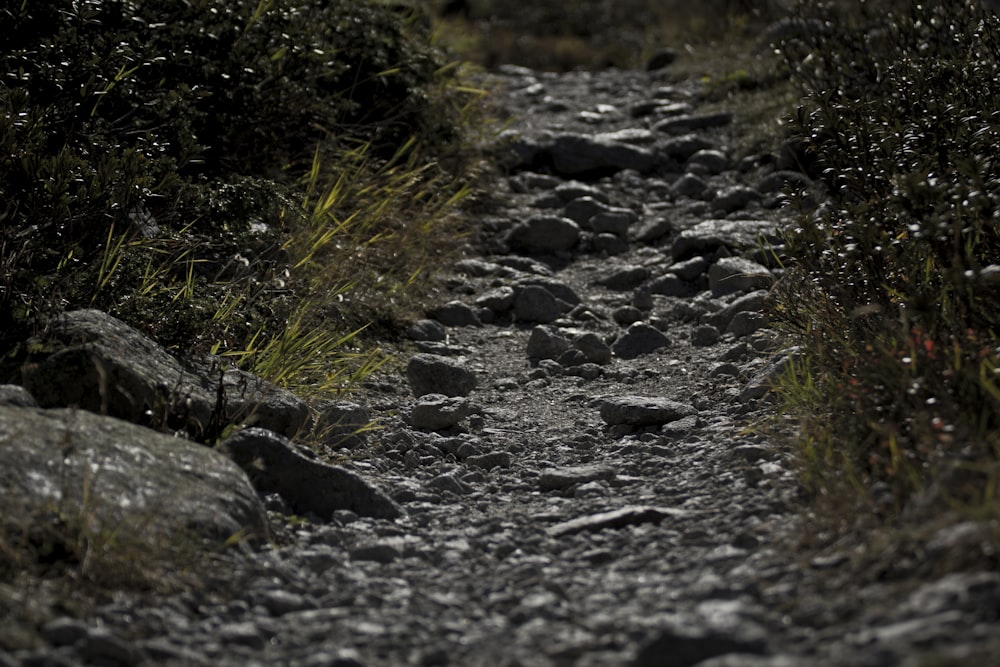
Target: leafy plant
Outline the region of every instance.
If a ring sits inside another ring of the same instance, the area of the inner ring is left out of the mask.
[[[830,207],[805,217],[788,233],[788,252],[795,260],[776,294],[775,315],[802,344],[802,362],[781,386],[802,422],[803,437],[819,455],[811,469],[819,484],[846,477],[890,486],[899,509],[919,501],[923,507],[995,502],[996,467],[1000,453],[1000,394],[996,393],[1000,324],[1000,290],[994,278],[1000,261],[1000,171],[995,101],[1000,91],[1000,18],[982,13],[976,3],[955,0],[939,3],[853,4],[844,15],[831,5],[819,6],[821,29],[784,49],[806,96],[790,126],[812,156],[832,195]],[[864,11],[880,12],[881,20],[869,23]]]

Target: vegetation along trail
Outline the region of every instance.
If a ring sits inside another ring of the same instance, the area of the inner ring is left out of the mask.
[[[879,69],[925,90],[918,100],[886,100],[884,124],[852,117],[847,98],[856,92],[872,111],[882,100],[859,60],[837,59],[855,47],[880,64],[878,49],[858,46],[868,24],[849,13],[827,23],[811,14],[770,24],[741,47],[784,41],[782,62],[709,76],[687,61],[704,51],[659,52],[642,66],[552,70],[503,63],[475,76],[505,130],[490,141],[488,186],[465,205],[467,247],[425,291],[419,313],[378,331],[397,359],[378,365],[359,333],[339,341],[365,369],[350,396],[298,396],[281,376],[229,362],[251,357],[249,345],[226,356],[221,344],[184,354],[123,307],[69,302],[14,349],[18,374],[0,395],[0,484],[5,522],[0,547],[0,665],[560,666],[719,667],[988,665],[1000,654],[1000,574],[996,566],[996,317],[997,254],[993,128],[975,95],[939,103],[984,129],[946,139],[919,123],[941,92],[939,75],[998,86],[1000,27],[959,1],[924,15],[900,12],[878,42],[888,59],[936,44],[955,71]],[[460,190],[415,157],[401,187],[406,150],[386,152],[374,176],[365,171],[374,143],[348,156],[359,177],[426,199],[417,181]],[[317,278],[294,273],[324,255],[310,235],[312,254],[286,242],[253,284],[279,302]],[[871,178],[862,185],[842,164],[865,138]],[[800,109],[776,142],[772,111],[794,96]],[[318,150],[307,186],[309,203],[322,202]],[[356,293],[344,283],[337,292],[348,305]],[[965,196],[960,213],[945,204]]]

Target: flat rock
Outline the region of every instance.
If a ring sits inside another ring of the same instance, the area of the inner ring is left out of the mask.
[[[266,513],[244,471],[220,453],[199,444],[160,433],[118,419],[72,409],[40,409],[0,406],[0,519],[9,530],[39,518],[57,506],[62,517],[86,519],[95,531],[115,532],[142,548],[155,549],[193,537],[210,539],[220,543],[239,533],[265,540],[270,534]]]
[[[443,394],[447,396],[467,396],[476,387],[476,379],[473,373],[458,361],[439,355],[422,353],[412,356],[407,366],[407,378],[414,395],[418,397],[428,394]]]
[[[609,480],[614,478],[615,474],[614,469],[603,465],[581,465],[547,469],[541,472],[538,483],[541,490],[545,491],[562,490],[578,484],[582,484],[598,480]]]
[[[593,172],[629,170],[648,172],[656,166],[657,160],[653,152],[644,148],[595,136],[580,134],[563,134],[554,138],[547,151],[556,172],[566,176],[571,176]]]
[[[682,509],[650,506],[629,506],[623,508],[582,517],[559,523],[546,530],[551,537],[560,537],[585,532],[593,532],[649,523],[659,523],[668,517],[683,518],[691,516],[691,511]]]
[[[677,134],[690,132],[728,125],[732,122],[733,116],[731,112],[716,112],[710,113],[685,115],[663,121],[654,125],[654,130],[672,134]]]
[[[639,286],[649,278],[650,273],[648,268],[638,265],[621,265],[601,276],[595,283],[613,290],[631,290]]]
[[[296,452],[289,441],[265,429],[250,428],[239,432],[220,443],[218,449],[243,468],[258,491],[279,494],[296,513],[311,513],[328,520],[336,510],[350,510],[361,516],[391,519],[400,516],[401,511],[389,497],[356,474],[342,467],[325,464],[308,458]]]
[[[666,424],[698,413],[693,406],[664,398],[639,396],[623,396],[605,399],[600,410],[601,418],[610,425],[649,426]]]

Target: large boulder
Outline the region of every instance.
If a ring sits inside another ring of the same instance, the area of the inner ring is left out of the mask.
[[[185,429],[197,437],[229,423],[249,423],[292,436],[308,426],[309,413],[306,405],[293,394],[249,373],[234,370],[222,371],[219,365],[205,364],[199,368],[185,364],[143,334],[117,319],[98,310],[81,310],[66,313],[54,319],[44,333],[29,344],[33,355],[22,368],[22,383],[42,407],[75,407],[141,424]]]
[[[229,459],[207,447],[109,417],[72,409],[47,410],[0,405],[0,522],[5,530],[37,527],[48,517],[56,517],[68,528],[106,535],[118,535],[151,548],[190,541],[191,537],[222,542],[236,535],[266,539],[270,534],[265,510],[244,472]]]

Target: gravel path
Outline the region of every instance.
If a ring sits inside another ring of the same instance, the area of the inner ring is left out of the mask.
[[[410,331],[417,349],[404,378],[384,378],[370,387],[370,408],[386,426],[343,462],[387,492],[405,512],[396,520],[369,519],[341,510],[330,520],[288,522],[280,543],[212,575],[212,585],[153,602],[129,594],[106,600],[89,622],[61,618],[45,627],[50,649],[21,656],[24,665],[115,664],[355,666],[432,665],[533,666],[920,665],[921,656],[953,656],[958,664],[988,664],[1000,614],[1000,574],[983,572],[922,579],[897,562],[899,552],[863,553],[843,544],[805,551],[811,535],[798,478],[787,456],[749,427],[767,411],[765,388],[785,357],[761,313],[767,288],[781,275],[760,244],[782,221],[780,183],[804,178],[764,159],[732,160],[730,114],[701,111],[697,85],[661,87],[654,72],[543,74],[509,68],[493,79],[515,120],[510,148],[511,175],[493,196],[501,204],[481,220],[481,256],[458,264],[439,307]],[[950,549],[961,537],[942,531],[939,542]]]

